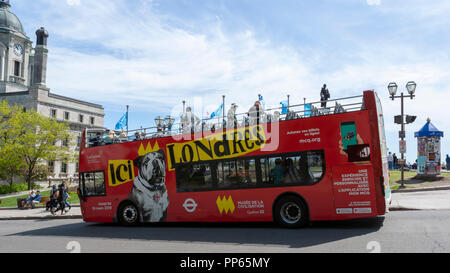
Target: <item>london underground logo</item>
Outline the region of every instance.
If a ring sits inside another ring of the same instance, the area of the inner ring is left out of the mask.
[[[192,213],[195,211],[198,205],[197,204],[194,199],[188,198],[190,199],[186,199],[183,205],[183,206],[187,212]]]

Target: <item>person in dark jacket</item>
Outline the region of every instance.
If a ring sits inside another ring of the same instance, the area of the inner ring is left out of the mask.
[[[51,190],[50,193],[50,202],[49,200],[46,204],[46,211],[51,210],[52,207],[56,207],[57,206],[56,199],[54,196],[54,195],[57,190],[56,185],[53,185]]]
[[[321,99],[321,107],[326,107],[327,101],[330,97],[330,94],[328,89],[325,83],[322,88],[320,93]]]

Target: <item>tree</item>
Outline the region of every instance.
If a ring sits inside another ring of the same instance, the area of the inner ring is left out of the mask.
[[[15,161],[16,166],[22,170],[22,175],[31,190],[31,184],[42,162],[47,160],[58,161],[62,160],[69,161],[73,161],[75,157],[74,152],[70,149],[70,145],[54,145],[60,142],[70,142],[69,125],[66,123],[59,122],[52,118],[47,118],[33,110],[23,111],[18,106],[9,107],[9,112],[3,101],[2,108],[5,114],[0,127],[0,134],[7,135],[1,142],[1,150],[9,151],[13,151],[15,157],[17,157],[21,163]],[[0,162],[5,162],[5,157],[3,158]]]
[[[10,107],[6,101],[0,101],[0,178],[7,181],[11,188],[14,182],[14,178],[20,175],[22,170],[25,166],[23,158],[19,157],[14,148],[14,143],[13,139],[15,139],[9,125],[8,120],[12,115],[14,115],[20,111],[19,107],[16,106]]]

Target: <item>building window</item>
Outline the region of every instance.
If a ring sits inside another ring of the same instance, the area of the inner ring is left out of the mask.
[[[77,147],[79,148],[81,145],[81,136],[77,136]]]
[[[70,113],[68,112],[64,112],[64,118],[65,120],[69,120],[70,116]]]
[[[64,147],[68,147],[69,140],[67,136],[62,142],[62,146]]]
[[[56,116],[57,110],[55,109],[51,109],[50,112],[50,114],[52,118],[56,118]]]
[[[95,118],[94,117],[90,117],[90,124],[93,125],[94,125],[95,121]]]
[[[61,173],[65,173],[63,174],[67,173],[67,169],[68,165],[66,162],[61,162]]]
[[[79,116],[79,122],[82,123],[84,122],[84,117],[81,113]]]
[[[20,77],[20,62],[16,61],[14,61],[14,76],[19,77]]]
[[[48,170],[50,173],[54,173],[54,161],[50,160],[49,162],[48,160]]]

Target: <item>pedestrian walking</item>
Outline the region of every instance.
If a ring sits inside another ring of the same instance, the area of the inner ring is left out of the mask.
[[[64,203],[65,207],[69,208],[64,211],[66,214],[70,209],[71,211],[71,205],[68,200],[71,198],[69,193],[67,190],[65,193]]]
[[[393,168],[393,157],[391,152],[389,152],[388,156],[388,160],[389,170],[392,170]]]
[[[327,102],[330,97],[330,94],[328,89],[325,83],[322,88],[320,93],[321,101],[321,107],[326,107]]]
[[[398,163],[398,159],[395,153],[393,155],[393,169],[396,170],[397,168]]]
[[[447,170],[450,170],[450,158],[448,154],[446,156],[446,166]]]

